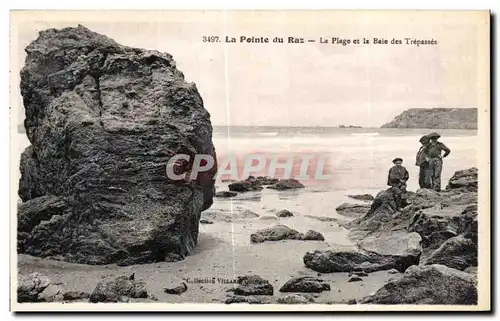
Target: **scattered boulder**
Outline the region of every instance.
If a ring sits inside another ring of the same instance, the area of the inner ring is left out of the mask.
[[[148,296],[144,282],[135,281],[135,273],[130,276],[121,276],[109,281],[100,281],[90,296],[89,302],[93,303],[104,302],[120,302],[132,298],[147,298]]]
[[[343,203],[336,208],[337,213],[345,216],[352,217],[359,217],[365,215],[370,209],[370,205],[364,204],[355,204]]]
[[[276,216],[281,217],[290,217],[294,216],[293,213],[285,209],[283,210],[282,210],[277,213],[276,212]]]
[[[185,162],[175,168],[186,175],[184,182],[167,177],[165,164],[176,154],[206,154],[216,158],[209,113],[205,109],[195,84],[187,82],[170,54],[124,46],[105,36],[94,32],[82,26],[74,27],[40,31],[37,39],[25,47],[26,59],[21,74],[21,93],[25,110],[24,128],[31,145],[22,153],[20,167],[19,196],[24,204],[20,204],[19,236],[21,240],[18,252],[40,257],[57,256],[67,261],[85,264],[105,264],[118,263],[125,265],[161,261],[174,254],[182,260],[197,243],[200,213],[213,203],[215,168],[198,176],[196,180],[188,179],[193,163]]]
[[[273,185],[267,187],[270,189],[281,190],[283,190],[305,188],[305,186],[297,180],[295,179],[280,179],[278,182]]]
[[[276,225],[276,226],[269,228],[259,230],[254,233],[252,233],[250,238],[252,243],[261,243],[267,241],[272,241],[289,240],[287,239],[296,240],[301,240],[305,236],[301,233],[284,225]]]
[[[232,191],[220,191],[215,193],[215,197],[224,198],[228,198],[236,196],[239,193]]]
[[[200,224],[212,224],[215,222],[205,219],[200,219]]]
[[[281,292],[293,292],[314,293],[319,293],[325,291],[330,291],[330,285],[325,281],[321,279],[308,276],[303,276],[299,277],[295,277],[286,282],[279,290]]]
[[[257,176],[259,177],[255,178],[261,185],[271,185],[275,184],[280,180],[276,178],[272,178],[267,176]]]
[[[171,288],[164,288],[164,292],[168,294],[180,295],[181,294],[187,291],[187,286],[185,282],[182,282],[182,284],[178,286]]]
[[[447,190],[454,189],[459,189],[467,191],[477,191],[478,185],[478,169],[474,167],[460,171],[456,171],[449,181],[448,185],[446,187]]]
[[[368,273],[381,270],[389,270],[394,268],[402,272],[412,265],[418,264],[421,255],[420,236],[416,233],[395,232],[391,234],[387,234],[380,237],[372,236],[359,243],[359,247],[350,249],[320,250],[306,253],[303,259],[305,266],[315,271],[323,273],[361,271],[368,272]]]
[[[357,282],[362,281],[362,278],[360,276],[354,275],[350,277],[348,281],[349,282]]]
[[[62,288],[58,285],[54,283],[47,277],[41,273],[35,272],[25,276],[20,276],[17,289],[17,300],[19,303],[30,302],[48,302],[63,301],[63,293]]]
[[[232,183],[228,185],[229,191],[240,192],[259,191],[263,189],[262,184],[261,186],[260,181],[256,180],[254,177],[250,176],[248,179],[241,181]]]
[[[391,269],[387,272],[390,274],[396,274],[401,273],[396,269]]]
[[[388,283],[381,288],[374,294],[362,299],[360,303],[369,304],[416,304],[473,305],[477,304],[477,280],[473,275],[441,265],[430,265],[426,266],[413,266],[407,269],[402,278]]]
[[[447,240],[427,258],[421,263],[424,265],[441,264],[459,270],[464,270],[471,266],[477,266],[478,262],[477,255],[477,244],[461,235],[456,237],[453,237]]]
[[[374,199],[374,197],[372,195],[368,194],[361,194],[357,195],[349,195],[347,196],[353,199],[364,201],[373,201]]]
[[[63,300],[67,301],[82,300],[88,299],[90,297],[90,293],[86,292],[76,291],[68,291],[63,294]]]
[[[294,294],[289,294],[283,297],[279,297],[277,300],[277,303],[284,304],[306,304],[315,303],[315,299],[307,295],[300,293],[292,293]]]
[[[323,241],[325,240],[323,235],[320,233],[316,231],[312,230],[308,230],[303,237],[302,240],[314,240]]]
[[[266,280],[256,275],[250,276],[237,277],[238,286],[234,290],[234,294],[237,295],[249,296],[250,295],[273,295],[273,286]]]
[[[260,298],[259,298],[252,296],[245,296],[237,295],[233,295],[226,299],[225,304],[241,303],[258,304],[262,304],[265,302]]]

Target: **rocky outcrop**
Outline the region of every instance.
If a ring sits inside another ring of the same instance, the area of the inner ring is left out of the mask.
[[[462,270],[472,266],[477,266],[478,262],[477,254],[478,255],[477,243],[461,235],[462,236],[453,237],[445,241],[440,247],[430,254],[428,258],[421,263],[424,265],[441,264],[455,269]]]
[[[17,291],[17,300],[19,303],[30,302],[51,302],[64,300],[63,289],[57,284],[56,284],[43,274],[38,272],[34,272],[26,276],[20,276]]]
[[[367,214],[344,224],[350,231],[350,237],[357,241],[358,251],[323,250],[305,254],[304,262],[307,266],[320,272],[343,271],[350,269],[357,269],[369,272],[390,266],[395,259],[393,255],[399,253],[399,260],[404,268],[394,267],[397,271],[406,273],[401,277],[390,281],[375,294],[363,300],[362,303],[392,304],[474,304],[477,300],[476,281],[470,278],[473,274],[460,272],[477,265],[477,241],[478,235],[477,208],[477,169],[472,168],[456,172],[450,180],[446,191],[438,192],[426,189],[403,193],[394,187],[378,193]],[[446,284],[453,284],[450,288],[446,288]],[[461,285],[465,291],[460,292]]]
[[[450,188],[446,191],[438,192],[426,189],[420,189],[416,193],[410,192],[403,194],[393,187],[380,192],[372,203],[370,209],[366,215],[344,224],[350,231],[350,235],[353,239],[360,240],[375,234],[380,238],[398,239],[391,235],[395,233],[400,236],[406,233],[418,233],[422,239],[423,254],[424,258],[448,239],[460,235],[465,235],[473,241],[477,239],[477,192],[465,190],[461,186],[455,189]],[[459,172],[471,172],[467,170]]]
[[[322,273],[343,272],[347,272],[360,270],[366,272],[372,272],[382,270],[389,270],[394,268],[403,273],[409,267],[419,263],[421,253],[420,236],[416,233],[404,233],[402,232],[389,235],[383,235],[382,237],[374,236],[367,238],[361,242],[357,248],[350,249],[328,250],[318,250],[306,253],[303,259],[305,266],[311,269]]]
[[[382,128],[418,128],[441,129],[477,129],[477,108],[414,108],[405,111],[399,115],[392,121],[383,125]]]
[[[76,263],[97,264],[119,263],[123,265],[157,261],[183,259],[197,243],[198,225],[201,211],[209,207],[212,202],[216,166],[194,179],[189,178],[195,153],[215,156],[210,119],[195,85],[185,81],[170,54],[123,46],[82,26],[74,28],[50,29],[40,32],[38,39],[26,47],[26,61],[21,73],[21,92],[26,113],[24,125],[31,145],[21,154],[19,195],[24,203],[19,206],[19,252],[42,257],[55,257]],[[185,180],[177,180],[166,176],[166,163],[175,154],[191,155],[191,161],[178,163],[175,168],[177,174],[186,173]]]
[[[145,298],[149,297],[145,288],[145,283],[136,281],[133,273],[131,276],[121,276],[113,280],[99,282],[95,289],[90,295],[89,302],[93,303],[104,302],[125,302],[131,298]]]
[[[288,281],[280,288],[279,292],[293,292],[314,293],[319,293],[325,291],[330,291],[330,285],[325,281],[321,279],[307,276],[297,277],[293,278]]]
[[[413,266],[406,270],[402,278],[388,283],[372,295],[362,299],[360,303],[369,304],[437,304],[470,305],[477,304],[477,279],[471,274],[463,272],[441,265],[430,265],[428,266]]]
[[[304,188],[305,186],[297,180],[295,179],[280,179],[278,182],[273,185],[268,186],[269,189],[281,190],[285,190],[296,189]]]
[[[447,190],[454,189],[460,189],[464,191],[470,191],[477,192],[478,184],[478,169],[474,167],[468,169],[455,172],[453,176],[450,179],[448,184],[446,188]]]
[[[237,281],[238,285],[234,290],[234,294],[237,295],[249,296],[250,295],[273,295],[273,286],[266,280],[256,275],[251,275],[253,276],[248,276],[238,277]]]
[[[407,230],[413,232],[419,233],[422,237],[422,245],[428,252],[438,248],[448,239],[463,234],[474,240],[477,240],[477,202],[477,193],[465,194],[455,194],[449,195],[441,193],[442,198],[437,201],[434,206],[417,211],[408,223]],[[466,204],[459,204],[463,202]]]

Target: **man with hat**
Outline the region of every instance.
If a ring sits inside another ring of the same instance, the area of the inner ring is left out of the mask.
[[[429,138],[429,143],[425,145],[424,152],[427,160],[429,164],[429,168],[431,181],[431,188],[437,191],[441,191],[441,178],[442,166],[443,162],[442,158],[447,157],[451,152],[449,148],[442,143],[437,141],[441,137],[438,133],[434,132],[426,136]],[[443,150],[444,154],[442,155]]]
[[[425,154],[425,149],[430,140],[427,135],[421,137],[419,141],[422,145],[417,153],[416,157],[416,161],[415,165],[420,167],[419,174],[419,184],[420,188],[431,188],[431,179],[429,163]]]
[[[388,185],[390,186],[399,188],[403,193],[406,192],[406,183],[409,178],[409,174],[405,167],[401,166],[403,161],[400,157],[396,158],[392,161],[395,165],[389,170],[388,181]]]

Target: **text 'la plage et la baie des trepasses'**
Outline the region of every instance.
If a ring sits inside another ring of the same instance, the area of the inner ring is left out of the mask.
[[[314,38],[288,36],[284,37],[277,36],[273,37],[255,36],[239,36],[235,37],[231,36],[217,36],[203,36],[202,41],[206,43],[237,43],[260,44],[285,43],[292,44],[298,44],[313,43],[337,45],[343,46],[356,45],[407,45],[420,47],[421,46],[437,45],[438,41],[433,38],[421,38],[413,37],[393,38],[375,37],[356,37],[352,38],[334,37],[326,37],[322,36]]]

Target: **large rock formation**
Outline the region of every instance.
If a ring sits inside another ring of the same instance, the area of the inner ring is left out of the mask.
[[[123,46],[80,25],[77,28],[51,29],[40,32],[39,37],[26,48],[27,58],[21,73],[21,91],[26,112],[25,129],[31,144],[21,156],[19,196],[25,204],[20,206],[18,231],[20,252],[43,257],[49,256],[77,263],[104,264],[115,262],[126,264],[182,259],[196,245],[200,212],[211,205],[215,168],[195,180],[174,181],[166,176],[166,163],[174,154],[189,154],[192,161],[179,164],[180,172],[190,172],[194,154],[216,155],[211,139],[212,131],[209,114],[203,107],[203,102],[194,84],[186,82],[170,54]]]
[[[461,189],[464,191],[477,191],[478,183],[478,169],[474,167],[471,168],[455,172],[453,176],[451,177],[447,186],[446,187],[447,190],[454,189]]]
[[[414,108],[405,111],[399,115],[392,121],[383,125],[382,128],[418,128],[441,129],[477,129],[477,108]]]
[[[425,260],[422,264],[424,265],[441,264],[455,269],[462,270],[471,267],[477,267],[478,263],[477,243],[461,235],[456,237],[453,237],[447,240]]]
[[[394,268],[403,273],[409,267],[419,263],[421,253],[420,236],[416,233],[408,233],[396,232],[379,236],[372,236],[367,238],[358,244],[358,247],[351,249],[335,249],[317,250],[313,252],[308,252],[304,255],[303,260],[305,266],[311,269],[322,273],[343,272],[347,272],[361,270],[367,272],[372,272],[382,270],[389,270]]]
[[[453,304],[470,305],[477,304],[477,280],[473,275],[441,265],[431,265],[429,266],[411,266],[405,273],[401,279],[388,283],[372,295],[364,298],[360,303],[371,304]]]
[[[20,275],[17,290],[17,299],[19,303],[28,302],[46,302],[63,301],[63,295],[62,288],[58,285],[53,282],[47,277],[41,273],[35,272],[28,275]]]
[[[401,194],[399,190],[391,188],[379,193],[365,216],[343,224],[350,229],[350,236],[358,242],[357,246],[361,251],[315,251],[304,256],[304,262],[306,266],[321,272],[334,272],[349,269],[384,269],[391,264],[391,257],[400,252],[404,269],[396,267],[401,273],[408,268],[400,280],[390,281],[373,295],[364,299],[360,303],[393,304],[477,304],[476,281],[471,274],[460,271],[477,266],[478,221],[477,192],[477,168],[472,168],[455,172],[445,191],[438,192],[426,189]]]

